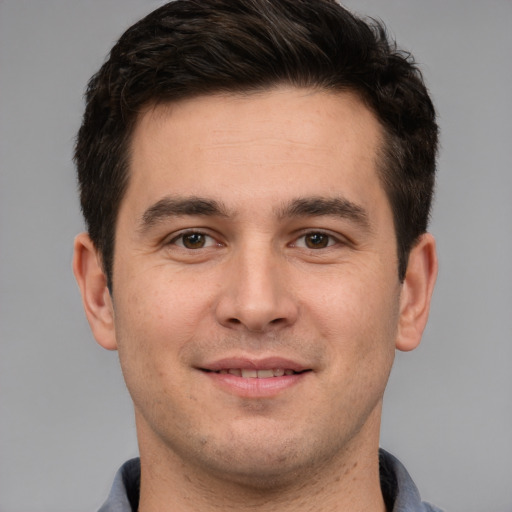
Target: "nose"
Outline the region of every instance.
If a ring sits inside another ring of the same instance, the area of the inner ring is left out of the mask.
[[[263,333],[277,330],[294,324],[298,316],[298,305],[293,295],[292,285],[289,281],[285,258],[264,247],[247,247],[237,252],[226,264],[221,291],[216,307],[216,314],[218,322],[224,326],[232,329]]]

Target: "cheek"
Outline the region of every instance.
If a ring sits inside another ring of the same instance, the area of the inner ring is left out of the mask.
[[[129,326],[132,331],[143,331],[143,339],[155,336],[154,343],[160,341],[165,343],[172,339],[180,339],[185,337],[195,329],[204,317],[211,304],[211,293],[202,281],[195,279],[193,275],[173,274],[160,267],[156,267],[137,277],[133,277],[125,280],[129,284],[118,294],[123,302],[115,309],[119,311],[119,326]]]
[[[399,299],[399,290],[397,285],[392,279],[386,280],[380,273],[367,269],[357,272],[342,272],[323,280],[322,285],[304,288],[301,295],[308,304],[308,309],[312,310],[318,321],[319,328],[323,330],[327,338],[337,338],[336,333],[343,338],[350,336],[370,341],[379,331],[384,336],[391,332],[395,334],[398,323]]]
[[[329,369],[330,377],[327,381],[333,387],[330,396],[336,396],[333,409],[343,416],[347,410],[361,410],[363,419],[372,410],[382,397],[386,386],[394,359],[398,317],[398,298],[395,294],[373,285],[364,286],[364,282],[360,281],[352,286],[346,282],[343,289],[333,290],[326,299],[325,308],[317,313],[318,330],[323,329],[323,335],[326,340],[330,363]]]
[[[325,341],[329,359],[333,363],[331,369],[337,373],[332,380],[334,386],[340,384],[351,387],[354,393],[359,394],[359,389],[364,387],[367,391],[374,387],[377,393],[385,385],[394,358],[398,321],[399,302],[398,287],[390,278],[388,283],[382,275],[367,271],[352,275],[346,273],[341,277],[331,279],[329,285],[324,288],[322,293],[318,295],[317,300],[310,303],[310,309],[316,330]]]
[[[118,302],[114,296],[115,324],[120,361],[127,383],[130,388],[130,381],[137,382],[136,378],[148,384],[163,379],[169,379],[171,374],[174,382],[179,376],[177,372],[182,351],[193,339],[197,332],[207,320],[209,305],[211,301],[207,290],[198,286],[189,279],[169,279],[160,273],[157,277],[146,274],[143,278],[126,280],[130,284],[123,289],[119,289],[117,294]]]

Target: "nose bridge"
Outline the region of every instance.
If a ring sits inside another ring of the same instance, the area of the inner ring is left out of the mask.
[[[291,289],[286,283],[286,260],[273,246],[272,242],[262,235],[243,242],[234,252],[226,271],[228,273],[218,305],[218,316],[221,323],[232,328],[236,326],[252,331],[265,331],[293,323],[297,317],[296,305],[293,299]]]

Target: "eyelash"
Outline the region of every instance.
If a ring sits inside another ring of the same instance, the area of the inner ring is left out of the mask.
[[[172,238],[168,243],[168,245],[175,245],[183,249],[188,250],[195,250],[207,248],[213,246],[221,246],[222,244],[216,241],[215,238],[208,234],[201,231],[191,230],[190,231],[182,232],[178,235]],[[194,248],[192,247],[186,247],[183,240],[187,237],[191,237],[193,236],[205,237],[203,238],[208,239],[214,242],[204,246]],[[178,243],[180,240],[182,243]]]
[[[201,231],[192,230],[183,232],[171,239],[168,243],[168,245],[174,245],[186,250],[190,250],[193,251],[201,249],[206,249],[213,246],[222,246],[223,244],[210,235]],[[289,246],[292,247],[297,247],[314,251],[327,248],[342,243],[338,237],[324,231],[318,230],[313,230],[304,232],[293,241]],[[187,237],[192,237],[196,236],[211,240],[212,242],[205,241],[205,245],[197,247],[189,247],[185,246],[184,239]],[[316,247],[308,246],[306,240],[307,236],[320,236],[319,245]],[[304,240],[304,245],[298,243],[300,240]],[[326,238],[326,245],[321,245]]]
[[[340,239],[332,234],[324,231],[318,230],[312,230],[302,234],[298,237],[295,240],[291,245],[293,247],[299,247],[298,242],[300,240],[304,240],[304,244],[301,248],[314,251],[327,248],[336,245],[340,244]],[[307,246],[306,238],[313,236],[319,236],[323,239],[327,239],[327,242],[325,246],[319,245],[317,247],[313,247]]]

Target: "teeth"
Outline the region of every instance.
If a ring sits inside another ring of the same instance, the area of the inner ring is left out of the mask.
[[[280,377],[286,375],[292,375],[296,373],[290,369],[277,368],[275,369],[266,369],[262,370],[248,369],[223,369],[218,371],[219,374],[229,374],[245,378],[260,378],[262,379],[276,377]]]

